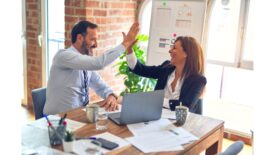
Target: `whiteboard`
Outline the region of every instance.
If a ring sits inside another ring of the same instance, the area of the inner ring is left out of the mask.
[[[174,43],[176,38],[179,36],[185,36],[187,35],[196,38],[199,43],[201,43],[206,9],[207,4],[206,3],[207,0],[170,0],[166,1],[160,0],[153,0],[152,6],[151,21],[149,39],[147,54],[147,65],[159,65],[166,60],[170,60],[169,50]]]

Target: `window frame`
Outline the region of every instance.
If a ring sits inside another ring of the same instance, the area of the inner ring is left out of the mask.
[[[247,30],[247,26],[250,0],[241,0],[240,9],[240,14],[238,30],[237,37],[237,41],[235,53],[235,58],[233,63],[226,62],[217,60],[206,59],[206,63],[214,64],[218,65],[225,66],[240,68],[253,70],[253,66],[254,60],[252,61],[244,60],[243,55],[244,57],[244,47],[246,34]],[[205,24],[205,28],[204,28],[202,45],[204,50],[206,50],[207,44],[208,43],[206,39],[207,39],[209,34],[208,30],[209,30],[210,21],[209,21],[212,15],[213,10],[215,3],[216,0],[209,0],[207,4],[207,8]],[[207,55],[207,50],[205,54]]]

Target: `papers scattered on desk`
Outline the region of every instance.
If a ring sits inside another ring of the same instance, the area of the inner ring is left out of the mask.
[[[173,127],[176,127],[167,119],[159,119],[161,120],[147,122],[145,123],[128,124],[127,126],[130,131],[136,136],[141,135],[145,135],[143,134],[150,133],[160,131],[164,131],[169,129]]]
[[[50,146],[49,138],[48,134],[48,130],[39,128],[32,126],[25,125],[21,127],[21,142],[22,146],[28,146],[28,148],[32,149],[36,148],[40,146]]]
[[[176,135],[168,131],[162,131],[158,132],[154,132],[149,134],[131,137],[132,138],[127,138],[128,141],[140,150],[145,153],[156,152],[166,151],[170,148],[172,148],[177,147],[181,145],[180,138]],[[181,147],[180,147],[179,150],[183,148]]]
[[[183,149],[181,145],[186,144],[190,142],[198,139],[197,137],[185,130],[181,127],[177,127],[172,124],[169,120],[165,119],[161,119],[157,121],[152,121],[148,123],[140,123],[128,125],[127,126],[132,133],[134,134],[134,137],[127,138],[128,141],[143,152],[146,153],[154,152],[167,151],[172,151],[181,150]]]
[[[96,148],[97,146],[95,144],[91,143],[91,140],[78,140],[74,142],[73,151],[74,153],[79,154],[86,154],[85,150],[87,150],[89,148]],[[104,133],[93,136],[94,137],[99,138],[103,138],[109,140],[118,144],[120,146],[114,149],[114,150],[119,149],[128,145],[130,145],[130,143],[119,137],[112,134],[108,132],[104,132]],[[105,154],[113,150],[109,150],[102,148],[100,148],[100,151]]]
[[[71,131],[75,131],[80,128],[84,126],[85,125],[86,125],[85,123],[74,121],[75,120],[66,119],[67,125],[67,129]],[[47,129],[48,128],[48,124],[45,118],[39,118],[41,119],[35,120],[35,121],[28,124],[26,125],[28,125],[39,128],[43,129]],[[49,120],[58,120],[59,122],[60,118],[60,117],[56,115],[50,115],[48,116]]]

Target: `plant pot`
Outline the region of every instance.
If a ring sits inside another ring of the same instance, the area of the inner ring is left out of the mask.
[[[64,152],[73,152],[73,145],[74,141],[64,141],[63,139],[63,148]]]

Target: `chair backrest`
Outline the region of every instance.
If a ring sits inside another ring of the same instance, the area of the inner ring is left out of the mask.
[[[32,96],[33,104],[33,108],[35,115],[35,119],[38,119],[43,117],[43,110],[46,100],[46,88],[40,88],[32,90]]]
[[[244,143],[243,141],[237,141],[235,142],[228,147],[225,151],[220,154],[221,155],[236,155],[243,149]]]

